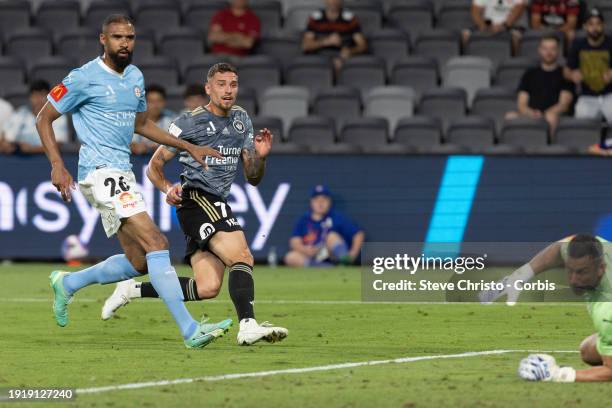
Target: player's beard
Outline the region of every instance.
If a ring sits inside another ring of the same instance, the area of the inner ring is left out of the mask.
[[[587,34],[590,39],[595,42],[599,41],[603,36],[604,35],[603,31],[598,31],[598,32],[591,33],[593,32],[588,32]]]
[[[125,56],[120,55],[119,52],[113,53],[108,53],[109,58],[118,69],[121,70],[125,69],[131,62],[132,60],[133,52],[128,51],[127,55]]]

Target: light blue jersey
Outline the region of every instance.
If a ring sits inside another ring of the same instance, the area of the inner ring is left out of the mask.
[[[115,72],[99,57],[72,71],[59,85],[52,89],[48,96],[49,102],[62,114],[71,112],[75,130],[82,144],[79,155],[78,181],[84,180],[91,171],[101,167],[114,168],[127,171],[131,169],[129,145],[133,137],[136,113],[146,111],[144,79],[140,70],[133,65],[128,65],[122,74]]]

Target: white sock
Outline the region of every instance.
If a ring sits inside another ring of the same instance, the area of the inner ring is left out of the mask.
[[[131,284],[129,287],[128,295],[130,299],[135,298],[141,298],[141,283],[139,282],[134,283],[136,284]]]

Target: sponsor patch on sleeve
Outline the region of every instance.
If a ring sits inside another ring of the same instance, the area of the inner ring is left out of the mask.
[[[54,101],[59,102],[68,92],[68,90],[63,83],[61,83],[57,85],[50,91],[50,94]]]
[[[182,129],[177,126],[173,123],[171,123],[168,129],[168,132],[172,135],[176,137],[177,137],[182,133]]]

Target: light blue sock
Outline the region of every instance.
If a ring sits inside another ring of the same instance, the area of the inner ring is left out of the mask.
[[[133,277],[141,276],[135,269],[124,254],[114,255],[99,263],[81,271],[68,274],[63,280],[64,290],[70,295],[84,287],[91,285],[95,283],[106,284],[126,280]]]
[[[348,255],[348,248],[344,241],[339,241],[334,244],[335,245],[331,248],[334,259],[338,260]]]
[[[197,323],[192,317],[183,303],[183,295],[175,269],[172,267],[169,256],[169,251],[165,250],[146,253],[148,269],[151,283],[170,311],[182,334],[184,339],[188,338],[193,334],[197,327]]]

